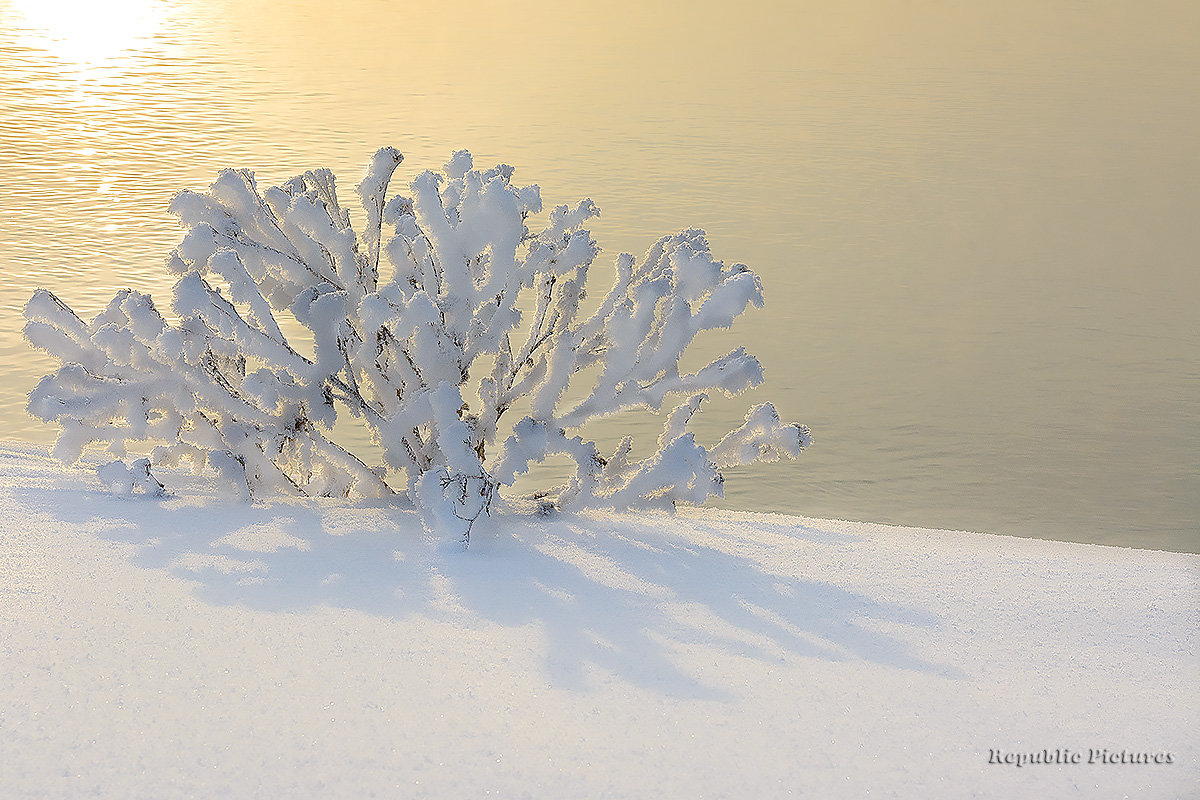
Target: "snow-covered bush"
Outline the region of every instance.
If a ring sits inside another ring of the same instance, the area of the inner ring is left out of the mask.
[[[150,459],[105,464],[101,480],[116,489],[156,491],[150,468],[184,462],[213,469],[242,499],[266,491],[383,497],[400,488],[419,508],[428,528],[470,533],[472,523],[506,501],[500,490],[547,456],[566,455],[576,466],[567,483],[536,493],[541,508],[631,507],[643,504],[699,503],[722,492],[721,468],[798,454],[811,442],[807,427],[782,423],[770,403],[751,408],[744,424],[707,449],[685,427],[711,389],[734,395],[762,381],[761,364],[741,347],[692,373],[680,373],[680,358],[699,331],[728,327],[749,304],[763,305],[760,280],[745,267],[715,261],[701,230],[662,237],[639,263],[626,253],[617,258],[611,287],[591,314],[581,311],[587,278],[600,249],[583,223],[600,212],[590,200],[553,209],[543,227],[530,230],[531,216],[542,212],[539,188],[513,186],[510,166],[476,170],[467,151],[456,152],[440,174],[426,171],[411,181],[410,196],[385,197],[401,155],[393,148],[377,152],[358,190],[364,216],[357,234],[328,170],[315,170],[261,192],[249,170],[224,170],[206,193],[180,191],[169,206],[188,230],[166,264],[178,276],[172,306],[178,323],[166,319],[147,295],[125,289],[89,324],[47,290],[37,290],[26,307],[28,341],[64,362],[30,394],[29,412],[62,428],[54,455],[71,463],[92,443],[103,443],[117,460],[144,452]],[[660,410],[672,395],[683,400],[667,417],[654,454],[632,459],[630,439],[605,456],[575,431],[591,419],[632,409]],[[368,426],[387,463],[371,466],[330,439],[340,409]],[[514,404],[529,411],[504,437],[498,422]],[[306,328],[311,347],[284,334]]]

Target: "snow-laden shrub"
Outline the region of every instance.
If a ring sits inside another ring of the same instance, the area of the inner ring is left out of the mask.
[[[185,461],[214,470],[242,499],[264,492],[383,497],[400,487],[419,508],[428,527],[464,531],[502,502],[499,489],[550,455],[567,455],[576,465],[569,481],[536,494],[543,508],[627,508],[643,504],[699,503],[722,492],[721,468],[799,454],[811,441],[806,427],[782,423],[770,403],[751,408],[744,424],[707,449],[685,427],[711,389],[734,395],[762,381],[760,362],[740,347],[693,373],[680,373],[680,356],[700,331],[728,327],[749,304],[763,305],[760,280],[744,266],[714,260],[701,230],[661,238],[638,264],[628,253],[617,257],[611,287],[592,313],[581,313],[585,284],[599,248],[583,224],[600,212],[590,200],[552,210],[544,227],[529,229],[530,217],[542,211],[538,186],[516,187],[508,165],[477,171],[468,152],[456,152],[440,174],[426,171],[411,181],[410,196],[385,197],[401,154],[388,147],[377,152],[359,189],[364,229],[356,233],[328,170],[315,170],[261,192],[249,170],[224,170],[206,193],[180,191],[169,207],[188,230],[166,264],[179,277],[171,304],[178,323],[165,319],[148,295],[125,289],[89,324],[47,290],[37,290],[26,307],[28,341],[64,362],[30,394],[29,412],[62,428],[54,455],[72,463],[90,443],[103,443],[118,460],[135,450],[150,458],[102,467],[106,485],[152,490],[159,485],[150,468]],[[660,410],[670,396],[685,398],[667,417],[654,454],[632,459],[630,439],[605,456],[575,431],[591,419],[632,409]],[[330,438],[340,408],[368,426],[387,463],[371,467]],[[497,423],[517,403],[530,410],[501,442]],[[312,346],[296,348],[284,331],[300,329],[307,328]],[[576,377],[592,383],[585,393],[571,385]]]

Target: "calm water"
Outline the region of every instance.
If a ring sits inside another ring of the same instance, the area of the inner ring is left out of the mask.
[[[735,425],[748,404],[765,398],[812,428],[818,442],[798,463],[762,466],[728,476],[728,507],[1200,552],[1200,6],[1193,2],[1003,3],[989,11],[938,2],[699,2],[656,12],[636,3],[434,4],[145,0],[93,4],[50,0],[0,0],[0,358],[0,437],[49,442],[54,434],[25,417],[23,396],[51,365],[20,341],[20,309],[35,286],[50,286],[81,312],[96,313],[117,287],[132,286],[166,298],[171,282],[160,265],[179,234],[164,207],[176,188],[205,186],[220,166],[251,166],[264,184],[325,164],[351,187],[377,146],[393,143],[407,154],[401,176],[440,165],[454,148],[472,148],[478,163],[508,162],[552,204],[591,196],[605,212],[595,231],[605,250],[642,252],[662,233],[703,226],[719,258],[751,264],[764,277],[768,306],[739,320],[732,336],[698,342],[711,351],[746,342],[765,364],[768,381],[754,396],[715,403],[698,419],[702,441]],[[611,442],[628,430],[654,436],[648,422],[622,419],[595,434]]]

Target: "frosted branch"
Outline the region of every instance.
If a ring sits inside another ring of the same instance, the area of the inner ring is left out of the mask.
[[[387,197],[402,155],[388,146],[377,151],[356,191],[365,216],[357,233],[330,171],[317,168],[262,191],[248,170],[222,170],[206,192],[181,191],[169,203],[187,230],[166,263],[178,278],[171,307],[179,321],[169,324],[146,295],[124,290],[89,323],[46,290],[35,291],[26,308],[26,338],[62,363],[30,393],[29,411],[61,429],[55,455],[72,462],[90,445],[104,446],[114,458],[99,471],[102,483],[115,493],[160,493],[159,468],[187,464],[210,470],[245,500],[267,492],[388,497],[399,486],[432,530],[456,529],[466,540],[534,463],[565,454],[576,467],[566,482],[533,493],[541,507],[571,508],[693,504],[722,493],[722,468],[797,455],[812,442],[807,427],[782,423],[769,403],[753,407],[740,427],[706,450],[686,428],[710,392],[737,394],[762,382],[762,365],[744,348],[737,348],[690,374],[680,374],[679,362],[700,332],[728,327],[750,306],[763,306],[762,284],[751,270],[714,259],[702,230],[689,230],[659,239],[639,262],[627,253],[616,257],[607,291],[591,314],[580,315],[600,249],[585,225],[600,212],[592,200],[554,207],[543,220],[539,187],[513,185],[513,167],[477,168],[468,151],[455,152],[441,170],[416,174],[403,194]],[[605,459],[577,430],[594,418],[641,409],[658,411],[675,401],[652,455],[636,460],[628,437]],[[369,465],[330,438],[339,414],[348,411],[382,448],[384,463]],[[299,323],[312,338],[312,352],[300,352],[283,333]],[[519,404],[529,412],[505,434],[504,414]]]

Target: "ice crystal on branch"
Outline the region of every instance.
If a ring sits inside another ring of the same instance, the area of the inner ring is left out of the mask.
[[[531,218],[542,211],[539,189],[512,185],[511,166],[475,170],[469,152],[456,152],[440,173],[426,171],[411,181],[408,195],[386,196],[401,154],[386,147],[377,153],[358,189],[364,229],[356,234],[329,170],[313,170],[262,192],[248,170],[224,170],[206,193],[180,191],[169,207],[188,230],[166,264],[179,277],[171,304],[179,323],[168,322],[147,295],[122,290],[99,316],[87,323],[46,289],[37,291],[26,307],[28,341],[64,362],[30,394],[29,412],[62,428],[54,454],[74,462],[88,444],[102,443],[117,460],[139,451],[149,457],[102,466],[102,482],[120,491],[162,491],[151,468],[185,462],[215,471],[243,499],[265,492],[379,497],[402,491],[418,506],[428,527],[470,534],[471,526],[505,500],[502,492],[534,463],[561,454],[576,466],[568,482],[536,493],[543,508],[630,507],[648,503],[699,503],[722,492],[722,468],[799,454],[811,441],[806,427],[782,423],[769,403],[751,408],[744,424],[707,449],[685,427],[710,390],[734,395],[762,382],[761,364],[741,347],[690,373],[680,373],[680,357],[700,331],[728,327],[750,304],[763,305],[760,279],[745,267],[715,261],[701,230],[661,238],[639,263],[628,253],[618,256],[611,285],[594,311],[582,314],[581,301],[599,248],[584,224],[600,212],[590,200],[552,209],[544,226],[530,229]],[[669,398],[683,399],[668,415],[654,454],[632,460],[630,439],[605,456],[575,431],[590,420],[632,409],[660,411]],[[373,467],[334,442],[329,434],[340,410],[367,425],[387,462]],[[499,421],[517,403],[530,410],[502,437]],[[295,347],[284,332],[304,327],[312,347]]]

